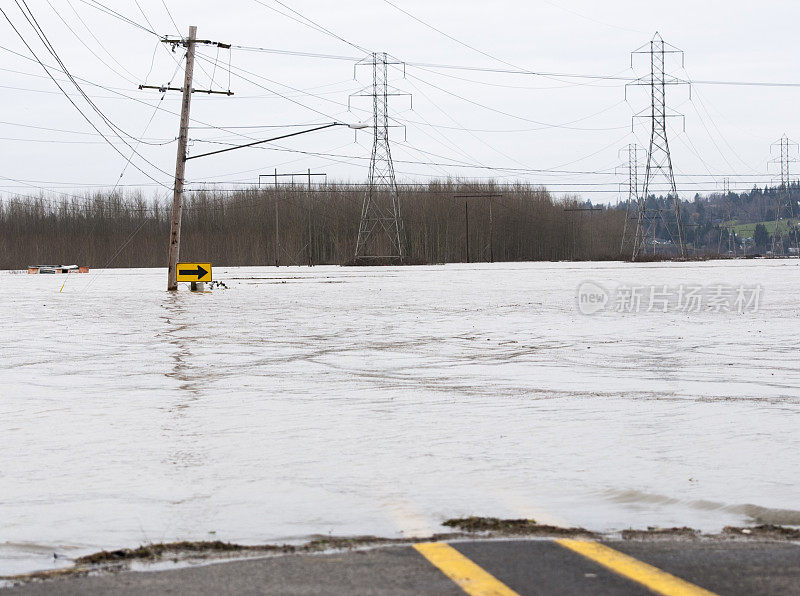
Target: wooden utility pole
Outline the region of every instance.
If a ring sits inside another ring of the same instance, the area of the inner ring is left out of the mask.
[[[468,199],[483,198],[489,199],[489,249],[491,262],[494,262],[493,239],[493,232],[494,228],[493,221],[493,213],[492,204],[494,198],[498,198],[504,196],[501,194],[474,194],[470,195],[454,195],[455,200],[461,198],[465,199],[465,236],[466,262],[470,264],[469,231],[469,218]]]
[[[301,255],[304,251],[309,266],[313,266],[312,233],[312,177],[320,176],[327,177],[327,173],[313,173],[310,169],[303,173],[278,173],[277,167],[272,174],[259,174],[259,189],[262,184],[262,179],[274,178],[274,199],[273,203],[275,224],[274,235],[275,267],[279,266],[279,256],[281,252],[293,263],[299,266],[302,259]],[[309,205],[306,211],[307,221],[307,231],[308,239],[306,245],[294,256],[288,252],[280,243],[279,228],[278,197],[279,178],[289,178],[293,190],[295,177],[307,177],[307,192]],[[343,124],[336,123],[332,125],[326,125],[320,128],[327,128],[331,126],[339,126]],[[294,133],[287,136],[294,136],[299,133]]]
[[[185,178],[186,152],[188,137],[194,61],[195,56],[196,26],[190,26],[187,42],[187,52],[178,143],[178,150],[174,183],[173,204],[170,233],[168,264],[168,291],[177,291],[177,264],[179,260],[183,194],[183,190]]]
[[[489,199],[489,242],[490,262],[494,264],[494,244],[493,240],[494,232],[493,207],[493,201],[491,197]]]
[[[465,231],[466,253],[466,262],[470,264],[469,232],[469,218],[468,201],[465,197]]]
[[[576,212],[578,213],[589,212],[590,216],[593,212],[605,210],[601,207],[572,207],[563,209],[564,212]],[[595,238],[593,220],[590,218],[589,225],[589,238],[587,246],[590,254],[594,254]],[[577,258],[577,242],[578,232],[576,222],[573,220],[573,258]],[[581,221],[583,224],[583,218],[581,214]]]
[[[278,176],[277,169],[275,169],[275,191],[274,204],[275,226],[274,244],[275,246],[275,266],[278,267],[279,265],[279,230],[278,207]]]
[[[308,234],[307,251],[307,258],[309,267],[313,266],[312,253],[312,213],[311,211],[313,203],[311,195],[312,178],[311,169],[308,169],[307,188],[307,230]]]
[[[181,220],[186,161],[192,158],[187,157],[187,150],[191,97],[193,93],[220,94],[230,96],[234,94],[230,90],[224,91],[197,89],[192,88],[195,51],[196,44],[214,45],[219,48],[230,49],[230,44],[205,40],[198,40],[196,35],[197,31],[197,26],[190,26],[188,39],[163,37],[161,41],[173,46],[173,50],[178,46],[184,46],[187,50],[184,83],[182,88],[168,86],[139,85],[139,89],[154,89],[164,93],[168,91],[182,91],[182,101],[175,175],[173,191],[173,204],[170,233],[168,261],[168,291],[177,291],[177,265],[180,255]],[[201,157],[215,152],[193,156]]]

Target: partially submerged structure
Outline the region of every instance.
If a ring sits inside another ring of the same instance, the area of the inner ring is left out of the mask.
[[[45,274],[68,273],[89,273],[89,266],[65,265],[58,266],[46,265],[28,265],[28,274]]]

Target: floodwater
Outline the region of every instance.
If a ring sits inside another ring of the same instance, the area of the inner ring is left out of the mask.
[[[82,553],[152,542],[217,539],[246,543],[298,541],[312,534],[406,536],[440,532],[443,519],[467,515],[521,517],[606,531],[635,527],[688,525],[712,532],[726,525],[762,522],[800,524],[800,332],[800,260],[658,264],[574,263],[480,264],[398,268],[216,268],[214,277],[230,287],[203,294],[165,292],[166,270],[110,270],[70,276],[0,272],[0,575],[54,567]],[[745,309],[639,309],[582,314],[575,296],[579,284],[588,281],[610,289],[621,284],[759,286],[759,304]]]

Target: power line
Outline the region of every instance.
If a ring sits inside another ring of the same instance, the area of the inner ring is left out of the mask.
[[[398,6],[389,0],[383,1],[417,22],[462,46],[491,59],[512,68],[516,73],[534,74],[548,78],[558,80],[554,74],[538,73],[522,68],[503,59],[497,57],[457,38],[445,32],[431,24],[425,21],[406,10]],[[574,86],[582,85],[585,83],[575,83]]]
[[[275,90],[264,86],[241,74],[237,70],[265,80],[269,80],[262,76],[248,71],[244,69],[234,67],[233,71],[233,75],[260,88],[299,106],[332,120],[337,120],[333,116],[309,106]],[[203,56],[198,54],[197,58],[200,60],[209,60]],[[301,91],[286,85],[282,85],[294,91]],[[269,81],[275,84],[281,84],[274,81]],[[321,98],[327,101],[333,101],[326,98]]]
[[[419,23],[458,44],[482,55],[496,61],[516,69],[521,70],[517,66],[475,47],[453,36],[430,24],[395,4],[389,0],[382,0],[387,4]]]
[[[411,67],[421,67],[493,73],[535,76],[551,78],[574,78],[583,79],[617,81],[624,84],[636,81],[636,77],[615,75],[536,71],[520,69],[504,69],[478,66],[464,65],[442,64],[426,62],[416,62],[410,61],[405,64]],[[800,82],[739,81],[702,79],[691,79],[687,81],[693,85],[746,86],[800,88]]]
[[[123,65],[112,55],[101,41],[97,38],[92,30],[78,12],[75,8],[70,0],[66,0],[67,4],[88,33],[111,60],[135,80],[137,78],[135,74],[130,71]]]
[[[583,79],[603,81],[611,81],[623,84],[635,81],[637,77],[631,76],[624,76],[620,73],[614,74],[595,74],[552,71],[538,71],[520,68],[501,68],[462,64],[454,64],[420,61],[407,61],[405,66],[425,70],[433,69],[446,70],[455,70],[490,73],[542,77],[552,79],[564,78],[569,79]],[[253,52],[258,52],[290,56],[356,62],[362,58],[356,56],[292,50],[233,44],[232,48]],[[694,85],[743,86],[787,88],[800,88],[800,82],[784,81],[755,81],[700,79],[687,79]],[[504,86],[470,79],[459,78],[459,80],[487,85]],[[550,89],[549,88],[529,88],[533,89]],[[508,86],[512,88],[528,88]],[[626,68],[623,72],[630,70]]]
[[[138,0],[134,0],[134,2],[145,21],[152,31],[156,29],[144,11],[140,4]]]
[[[590,22],[602,25],[611,28],[619,30],[643,34],[646,32],[625,27],[602,21],[586,15],[581,12],[568,8],[560,4],[558,4],[549,0],[541,0],[545,3],[559,9],[572,14]]]
[[[146,106],[151,108],[158,104],[158,101],[154,104],[139,98],[132,97],[114,88],[103,85],[78,76],[73,76],[73,78],[86,84],[109,92],[122,99],[126,99]],[[35,62],[47,69],[64,74],[66,74],[63,70],[57,67],[43,62],[36,58],[32,58],[20,53],[0,45],[1,49],[28,61]],[[238,137],[252,140],[256,140],[254,137],[208,123],[192,117],[191,121],[198,124],[233,134]],[[159,111],[172,115],[178,115],[178,112],[161,107]],[[47,72],[47,78],[53,79],[51,72]],[[39,91],[43,93],[54,93],[58,94],[60,92]]]
[[[85,4],[119,20],[158,37],[160,36],[154,31],[129,18],[101,3],[96,0],[77,0]]]
[[[6,121],[0,121],[0,125],[3,125],[19,127],[31,129],[42,130],[50,132],[57,132],[77,135],[90,136],[101,136],[96,133],[72,130],[47,127],[40,126]],[[165,142],[171,142],[170,140]]]
[[[478,169],[502,172],[512,172],[526,174],[552,174],[610,176],[616,175],[613,169],[609,170],[569,170],[554,168],[524,168],[500,166],[493,166],[460,162],[444,156],[438,156],[451,161],[447,162],[403,160],[397,159],[392,160],[396,163]],[[258,149],[272,151],[296,153],[315,156],[342,158],[352,160],[369,160],[367,156],[347,155],[301,150],[279,147],[255,147]],[[708,176],[712,178],[712,182],[722,176],[735,177],[752,177],[751,175],[737,174],[682,174],[683,176],[692,177]],[[228,146],[234,145],[228,142],[201,140],[197,139],[197,141]],[[435,156],[435,154],[411,147],[415,150]],[[621,139],[616,139],[613,144],[618,144]],[[753,184],[759,184],[760,180],[754,180]],[[608,147],[603,147],[599,152]]]
[[[235,49],[252,52],[268,53],[273,54],[300,57],[339,60],[353,62],[357,62],[361,58],[352,56],[327,54],[321,53],[288,50],[284,49],[270,48],[232,44],[231,47]]]
[[[26,9],[24,11],[18,0],[14,1],[47,50],[61,67],[61,71],[65,74],[81,95],[91,107],[109,127],[115,135],[125,142],[117,133],[117,131],[128,138],[139,141],[139,139],[128,133],[112,122],[99,108],[83,90],[61,59],[28,6],[26,0],[21,0]],[[32,53],[39,63],[44,69],[44,65],[35,54],[26,41],[25,44]],[[163,171],[140,155],[148,164],[163,172]],[[57,83],[60,89],[64,89]],[[20,33],[15,29],[18,35]]]
[[[464,127],[449,111],[442,108],[429,96],[416,85],[413,82],[409,81],[414,88],[434,107],[453,123],[480,143],[499,155],[506,159],[510,159],[519,165],[526,165],[510,157],[505,153],[499,150],[489,143]],[[462,155],[466,155],[474,161],[478,161],[474,157],[468,156],[465,151],[461,150],[457,143],[452,143]],[[446,138],[445,135],[440,133],[443,138]],[[417,115],[425,120],[420,114]],[[396,118],[394,119],[398,121],[403,121]]]
[[[577,127],[566,125],[547,123],[501,110],[473,100],[460,95],[412,74],[406,76],[417,80],[456,98],[471,104],[482,108],[511,118],[536,124],[545,128],[554,128],[585,131],[595,131],[618,130],[628,128],[624,126],[596,128]]]
[[[608,89],[616,88],[620,85],[615,82],[611,85],[586,83],[578,84],[573,83],[543,86],[533,86],[511,85],[478,80],[459,76],[444,72],[438,72],[436,68],[412,64],[412,67],[440,76],[460,81],[497,88],[515,89],[537,91],[542,91],[571,88],[577,86],[601,88]],[[631,69],[627,68],[620,72],[625,72]]]
[[[162,0],[162,4],[164,8],[178,35],[181,35],[181,30],[179,26],[178,26],[165,1],[163,0]]]
[[[118,153],[124,158],[126,157],[108,138],[70,97],[41,60],[2,8],[0,8],[1,12],[12,28],[37,61],[69,101],[97,133]],[[45,35],[32,24],[36,21],[31,13],[29,18],[18,2],[15,3],[34,28],[34,30],[59,64],[64,72],[73,83],[87,102],[99,113],[106,123],[112,128],[112,132],[126,145],[131,148],[129,144],[111,127],[110,122],[83,91],[79,84],[74,79],[58,56],[46,40]],[[134,164],[134,167],[148,178],[157,183],[164,185],[138,166]],[[141,155],[137,153],[146,163],[163,173],[167,174]]]
[[[712,125],[715,129],[720,137],[733,154],[738,160],[743,165],[751,171],[756,172],[755,168],[745,162],[736,150],[732,146],[727,139],[722,133],[709,110],[707,108],[699,93],[695,89],[695,95],[697,98],[699,104],[707,115]],[[697,116],[700,116],[699,111]]]
[[[348,40],[300,13],[279,0],[273,0],[278,4],[293,13],[296,17],[285,13],[267,4],[261,0],[252,0],[267,9],[277,13],[303,25],[330,36],[341,41],[350,46],[366,54],[370,53],[368,50],[355,43]]]

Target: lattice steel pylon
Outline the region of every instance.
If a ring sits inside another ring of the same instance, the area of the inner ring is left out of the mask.
[[[728,252],[734,256],[736,255],[736,251],[735,230],[732,224],[731,199],[730,182],[730,178],[726,176],[723,180],[723,214],[724,220],[722,228],[727,231]],[[718,253],[721,253],[722,233],[720,232],[718,247]]]
[[[395,95],[409,95],[406,93],[390,91],[388,79],[388,68],[390,64],[403,64],[388,57],[385,52],[372,54],[368,62],[361,62],[372,66],[372,80],[371,93],[358,93],[353,95],[371,97],[373,105],[373,144],[369,168],[368,183],[363,202],[355,254],[355,259],[382,259],[402,261],[405,257],[403,243],[403,226],[400,212],[399,195],[391,154],[389,135],[388,97]]]
[[[653,253],[656,248],[656,231],[659,218],[673,242],[678,244],[681,258],[686,258],[687,254],[684,231],[681,217],[680,204],[675,181],[667,133],[666,119],[681,115],[670,113],[666,105],[666,86],[671,85],[690,84],[665,73],[665,62],[667,54],[680,54],[682,61],[684,52],[666,43],[657,32],[651,41],[632,53],[631,62],[633,67],[633,55],[646,54],[650,55],[650,74],[626,85],[626,96],[628,85],[649,86],[651,99],[649,113],[638,113],[634,117],[647,117],[651,123],[651,133],[643,188],[638,200],[637,224],[631,258],[634,262],[645,249],[646,242],[651,238]],[[660,209],[653,213],[648,213],[647,200],[655,180],[659,175],[664,177],[666,183],[667,197],[672,199],[674,204],[675,220],[674,231]]]
[[[783,252],[783,236],[779,225],[785,214],[789,217],[789,229],[793,228],[794,234],[794,247],[798,251],[798,234],[794,219],[794,206],[792,202],[790,177],[789,168],[791,163],[796,162],[797,158],[792,158],[790,154],[792,148],[797,149],[798,145],[791,141],[785,133],[778,142],[773,143],[772,147],[779,146],[780,150],[780,157],[768,163],[780,163],[780,187],[776,202],[775,221],[774,232],[772,238],[772,254],[777,256],[779,248]]]
[[[628,240],[628,221],[630,217],[631,205],[635,205],[638,210],[639,200],[639,185],[638,181],[639,165],[639,154],[643,149],[636,144],[632,143],[620,149],[618,153],[627,153],[627,163],[619,167],[625,167],[627,170],[627,193],[626,214],[620,248],[621,253],[625,253],[625,245]]]

